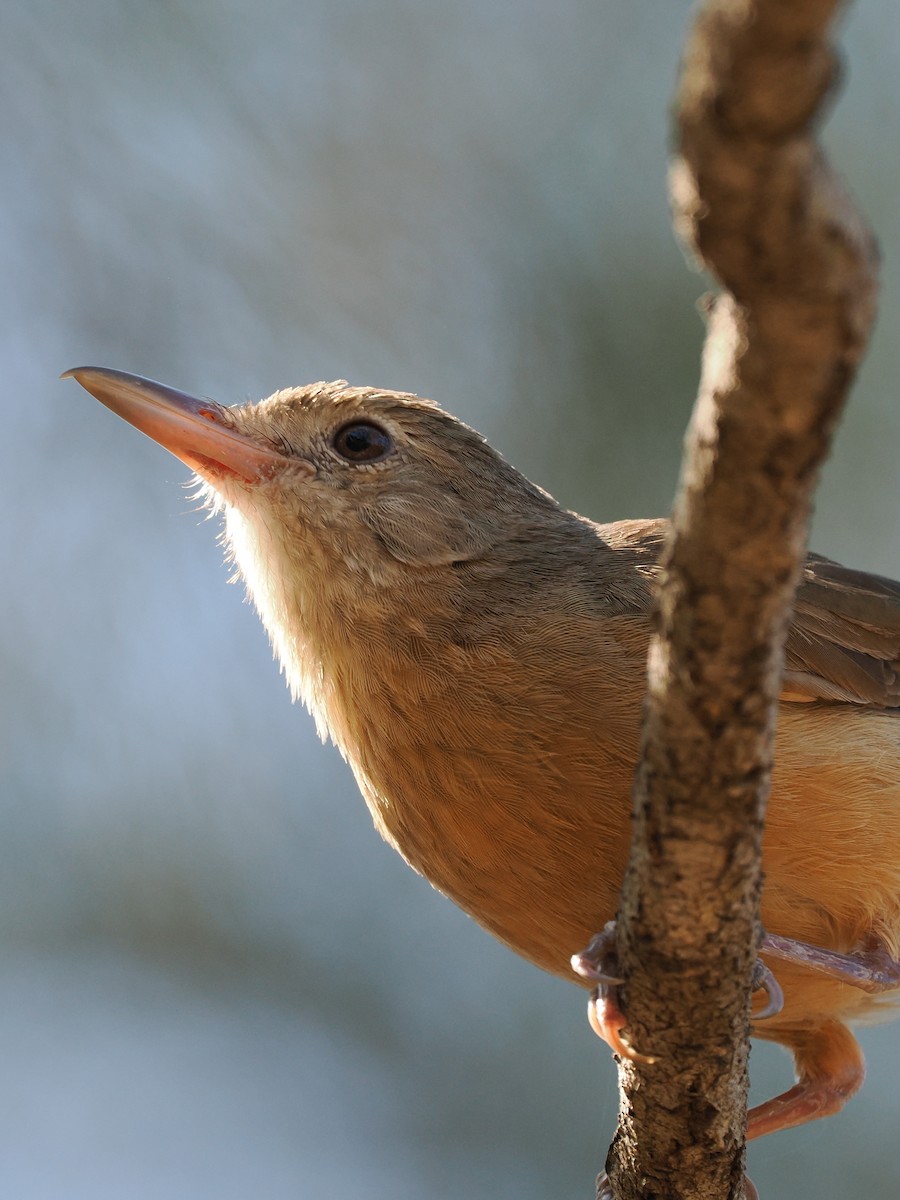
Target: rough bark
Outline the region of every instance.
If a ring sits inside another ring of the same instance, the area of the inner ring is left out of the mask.
[[[700,392],[690,426],[650,658],[643,750],[635,790],[635,837],[621,904],[617,938],[629,1039],[638,1050],[658,1056],[654,1064],[621,1063],[621,1121],[607,1165],[617,1200],[639,1197],[708,1199],[742,1196],[750,983],[759,935],[760,849],[785,632],[806,540],[813,486],[874,317],[876,258],[873,240],[830,171],[811,130],[838,72],[828,30],[839,4],[831,0],[710,0],[699,12],[687,45],[676,106],[677,156],[670,177],[676,229],[724,291],[710,304]]]

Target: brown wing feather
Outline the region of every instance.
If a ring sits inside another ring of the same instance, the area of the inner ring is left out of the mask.
[[[808,559],[796,598],[794,619],[787,642],[784,699],[839,701],[885,708],[900,708],[900,582],[848,568],[813,554]]]
[[[852,569],[818,555],[809,555],[797,594],[794,618],[788,635],[782,700],[790,702],[838,702],[900,710],[900,582]],[[645,582],[657,572],[657,562],[669,524],[665,520],[635,520],[596,527],[604,541],[628,562],[628,606],[635,615],[645,616],[650,595]]]

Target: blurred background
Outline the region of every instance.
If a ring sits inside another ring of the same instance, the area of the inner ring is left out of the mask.
[[[346,768],[289,699],[255,616],[222,565],[213,527],[194,514],[181,465],[56,375],[84,362],[125,368],[231,404],[291,384],[338,377],[430,395],[467,420],[566,504],[602,520],[667,511],[695,385],[702,330],[694,305],[706,284],[686,266],[670,232],[665,194],[667,114],[688,6],[683,0],[462,0],[218,0],[15,0],[4,8],[0,46],[2,437],[3,572],[0,893],[0,1194],[23,1200],[217,1200],[365,1195],[368,1200],[589,1198],[615,1124],[615,1069],[585,1023],[583,994],[514,958],[415,876],[378,839]],[[899,576],[898,406],[900,9],[869,0],[845,24],[848,85],[827,127],[827,143],[879,233],[886,258],[881,325],[821,490],[814,546],[858,566]],[[765,1200],[897,1195],[898,1028],[864,1031],[871,1081],[840,1118],[754,1145],[750,1168]],[[752,1065],[757,1098],[789,1085],[789,1060],[774,1049],[755,1048]]]

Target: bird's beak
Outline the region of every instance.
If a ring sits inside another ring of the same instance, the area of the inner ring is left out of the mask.
[[[65,372],[61,378],[74,378],[99,401],[167,449],[213,485],[224,476],[239,479],[247,483],[257,483],[293,462],[273,447],[254,440],[237,430],[227,408],[208,400],[200,399],[139,376],[101,367],[80,367]]]

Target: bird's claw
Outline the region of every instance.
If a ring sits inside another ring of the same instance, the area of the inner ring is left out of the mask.
[[[753,1023],[771,1018],[779,1014],[784,1006],[784,995],[782,989],[775,976],[762,959],[758,958],[755,962],[752,979],[752,991],[764,990],[767,996],[767,1001],[762,1009],[752,1015]]]
[[[588,1003],[588,1017],[592,1030],[607,1043],[616,1055],[631,1062],[647,1065],[657,1062],[657,1056],[641,1053],[627,1042],[621,1033],[627,1023],[619,1005],[615,987],[603,984],[594,989]]]
[[[598,984],[615,987],[625,982],[614,970],[616,959],[615,934],[615,921],[610,921],[604,926],[603,930],[593,936],[585,949],[579,953],[572,955],[570,960],[573,970],[578,974]]]

